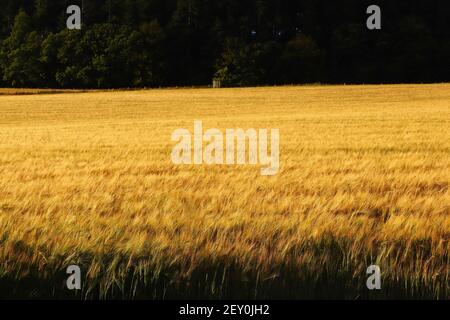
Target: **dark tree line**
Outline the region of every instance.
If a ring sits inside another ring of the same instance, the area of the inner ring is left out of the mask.
[[[82,5],[81,0],[2,0],[0,8],[0,86],[35,87],[93,88],[203,85],[210,84],[213,78],[221,79],[226,86],[305,83],[364,83],[441,82],[450,80],[450,6],[448,0],[378,0],[374,1],[346,0],[154,0],[83,0],[82,30],[66,30],[66,8],[72,4]],[[382,9],[382,30],[369,31],[366,27],[366,7],[377,3]]]

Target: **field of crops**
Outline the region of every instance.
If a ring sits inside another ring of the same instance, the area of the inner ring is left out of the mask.
[[[235,89],[186,89],[0,96],[0,297],[155,298],[450,298],[450,84],[435,85],[278,87]],[[171,160],[173,130],[181,128],[193,130],[194,120],[201,120],[205,128],[280,129],[280,170],[276,176],[261,176],[259,167],[251,165],[174,165]],[[78,264],[83,270],[83,291],[76,296],[65,287],[66,268]],[[366,267],[379,264],[382,272],[382,290],[368,291]]]
[[[0,96],[7,95],[26,95],[47,94],[52,94],[71,93],[82,92],[86,92],[86,90],[73,90],[51,89],[32,89],[10,88],[0,88]]]

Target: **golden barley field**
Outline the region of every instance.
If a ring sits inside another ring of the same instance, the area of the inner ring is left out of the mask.
[[[430,85],[338,86],[275,87],[235,89],[179,89],[0,96],[0,297],[51,298],[55,297],[163,299],[182,298],[288,298],[303,299],[326,298],[368,299],[375,298],[411,298],[450,299],[450,84]],[[279,128],[281,171],[275,176],[261,176],[258,166],[248,165],[173,165],[171,159],[171,133],[178,128],[193,130],[194,120],[202,120],[204,128]],[[83,272],[83,290],[76,295],[65,287],[66,267],[79,264]],[[371,291],[366,288],[366,268],[372,264],[379,265],[382,272],[382,290]]]

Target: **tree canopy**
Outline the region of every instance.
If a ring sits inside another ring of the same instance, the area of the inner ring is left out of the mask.
[[[450,5],[448,0],[376,1],[382,10],[382,30],[367,30],[367,8],[373,2],[362,0],[227,0],[219,1],[197,0],[83,0],[58,1],[46,0],[2,0],[0,11],[0,85],[17,87],[106,88],[208,85],[214,77],[231,86],[312,83],[362,83],[441,82],[450,80]],[[82,6],[82,30],[70,30],[66,29],[67,7],[74,4]]]

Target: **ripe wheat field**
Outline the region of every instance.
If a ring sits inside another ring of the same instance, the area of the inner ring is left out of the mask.
[[[207,298],[349,298],[411,298],[450,299],[450,84],[433,85],[333,86],[230,89],[190,89],[50,94],[18,96],[0,95],[0,297],[51,298],[134,298],[138,299]],[[194,120],[202,120],[205,128],[280,128],[280,170],[277,176],[260,176],[258,167],[250,165],[216,166],[177,166],[171,163],[172,132],[180,127],[192,130]],[[83,272],[82,291],[76,294],[68,291],[65,285],[68,265],[79,265]],[[382,273],[382,291],[368,291],[366,269],[371,264],[380,265]]]

